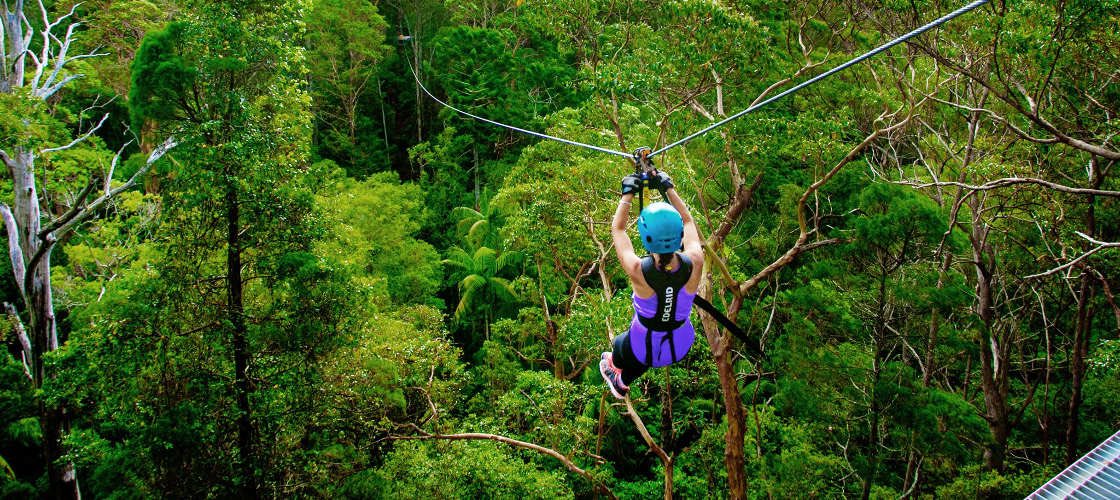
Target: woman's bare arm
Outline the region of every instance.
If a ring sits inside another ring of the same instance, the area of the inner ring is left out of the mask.
[[[702,273],[704,254],[698,229],[686,205],[677,192],[675,188],[670,187],[665,193],[670,202],[681,215],[683,224],[683,237],[682,241],[683,253],[691,259],[693,266],[692,274],[686,286],[690,292],[695,293],[698,287]]]
[[[700,238],[699,233],[694,220],[691,216],[686,205],[677,193],[676,189],[671,187],[665,193],[670,202],[681,215],[684,228],[683,240],[682,242],[683,250],[691,257],[695,259],[695,256],[703,257],[703,251]]]

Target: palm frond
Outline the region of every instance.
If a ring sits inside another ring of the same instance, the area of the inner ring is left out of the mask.
[[[460,299],[454,312],[456,320],[461,320],[463,315],[470,309],[472,309],[476,302],[481,299],[488,284],[488,279],[476,274],[471,274],[466,277],[459,283]]]
[[[492,276],[496,274],[497,252],[493,249],[484,246],[478,248],[473,255],[473,259],[481,274]]]
[[[484,246],[488,236],[492,235],[492,226],[488,219],[479,219],[472,224],[466,233],[466,240],[477,247]]]
[[[512,283],[506,279],[497,277],[493,277],[488,280],[490,287],[494,293],[495,297],[501,301],[506,302],[517,302],[519,299],[516,292],[513,288]]]
[[[462,295],[466,295],[483,289],[488,285],[488,280],[486,277],[476,274],[471,274],[464,278],[459,284],[459,288]]]
[[[14,471],[4,457],[0,456],[0,471],[3,475],[12,480],[17,479]]]
[[[476,220],[486,218],[484,214],[470,207],[456,207],[451,210],[451,218],[456,221],[471,220]]]
[[[496,267],[496,274],[508,270],[521,266],[525,259],[525,255],[521,252],[515,251],[505,251],[497,258]]]

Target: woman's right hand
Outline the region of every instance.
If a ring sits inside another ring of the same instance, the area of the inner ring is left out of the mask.
[[[661,191],[665,191],[674,187],[674,185],[669,175],[665,172],[657,171],[649,178],[649,186],[653,189]]]

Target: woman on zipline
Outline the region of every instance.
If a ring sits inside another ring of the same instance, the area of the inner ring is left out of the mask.
[[[615,398],[624,399],[628,393],[630,384],[651,367],[662,367],[682,360],[695,341],[695,331],[689,319],[694,299],[700,282],[704,256],[697,227],[667,174],[657,171],[647,181],[650,188],[661,190],[672,204],[661,202],[652,203],[640,212],[637,224],[642,246],[651,254],[638,258],[626,229],[632,198],[642,187],[642,178],[637,174],[630,174],[622,180],[622,195],[614,216],[611,229],[613,242],[618,258],[632,285],[634,314],[628,332],[614,337],[613,352],[603,352],[600,364],[600,372]]]

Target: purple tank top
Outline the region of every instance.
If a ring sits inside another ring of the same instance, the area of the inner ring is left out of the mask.
[[[632,317],[629,333],[631,349],[638,360],[651,367],[663,367],[683,359],[695,341],[695,330],[689,319],[695,295],[683,287],[678,291],[674,321],[684,321],[683,325],[670,333],[650,330],[639,322],[638,316],[647,317],[655,317],[661,312],[656,310],[658,302],[656,293],[647,298],[641,298],[635,293],[631,295],[635,313]],[[647,344],[651,352],[647,353]]]

